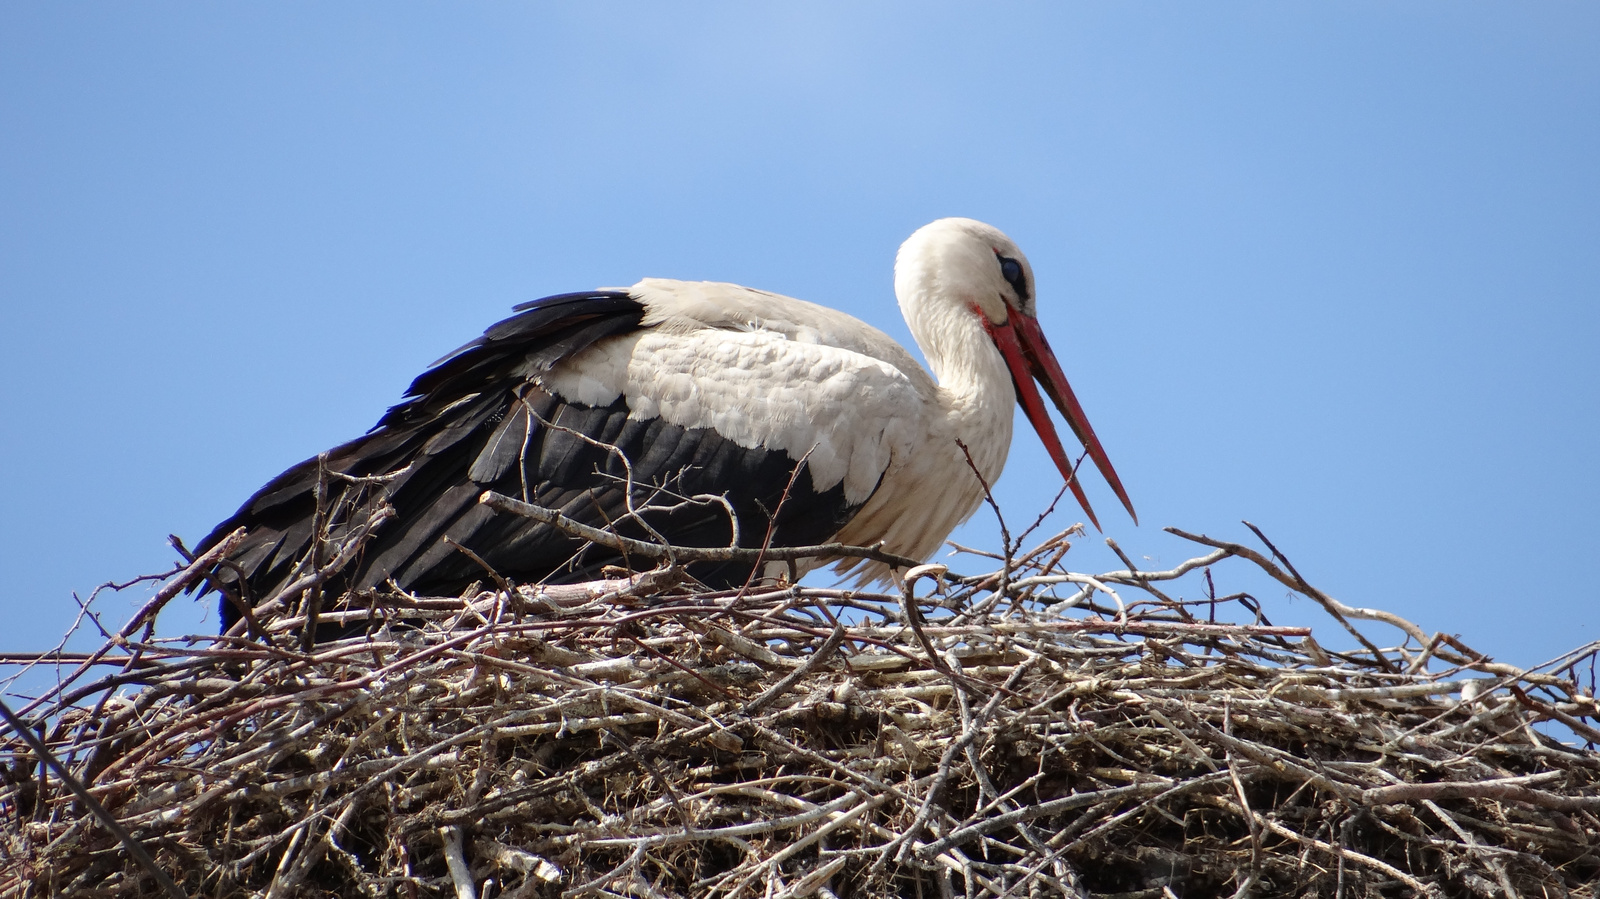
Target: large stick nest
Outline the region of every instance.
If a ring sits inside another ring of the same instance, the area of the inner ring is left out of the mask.
[[[188,896],[964,896],[1596,896],[1600,872],[1600,753],[1563,744],[1535,727],[1598,743],[1593,645],[1533,671],[1509,667],[1391,616],[1343,606],[1306,584],[1282,559],[1196,536],[1213,551],[1166,572],[1065,573],[1065,533],[981,578],[919,568],[898,593],[781,586],[698,592],[672,569],[595,584],[480,592],[465,599],[365,594],[330,603],[319,620],[368,623],[368,636],[305,648],[304,617],[279,617],[265,637],[170,641],[149,636],[154,613],[195,571],[177,573],[146,609],[94,654],[46,654],[66,672],[56,688],[21,710],[52,753]],[[12,729],[0,748],[0,896],[152,896],[165,890],[100,816]],[[1213,593],[1212,566],[1239,557],[1332,612],[1353,651],[1326,650],[1306,629],[1270,625],[1250,596]],[[1379,646],[1354,624],[1376,618],[1405,635],[1401,646]]]

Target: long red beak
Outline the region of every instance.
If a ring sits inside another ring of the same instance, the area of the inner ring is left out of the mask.
[[[1137,516],[1122,484],[1071,388],[1037,321],[1033,318],[1013,311],[1010,321],[996,326],[982,312],[975,309],[1003,356],[1012,375],[1019,402],[1091,522],[1100,530],[1100,525],[1078,480],[1072,462],[1068,459],[1034,382],[1041,384],[1137,525]]]

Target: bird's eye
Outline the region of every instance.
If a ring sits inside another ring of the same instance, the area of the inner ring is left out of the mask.
[[[1027,300],[1028,294],[1023,269],[1018,261],[1012,258],[1001,256],[999,258],[1002,274],[1006,281],[1012,285],[1016,292],[1019,299]]]

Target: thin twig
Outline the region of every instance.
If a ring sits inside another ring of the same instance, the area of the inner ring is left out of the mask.
[[[672,547],[624,537],[576,521],[556,511],[527,503],[492,491],[485,491],[479,501],[495,510],[523,516],[558,528],[588,541],[617,551],[632,553],[651,560],[664,560],[755,563],[762,560],[781,561],[831,557],[858,558],[881,562],[894,567],[911,567],[921,564],[920,560],[886,552],[879,548],[830,543],[798,547],[749,548],[730,547],[718,548]]]

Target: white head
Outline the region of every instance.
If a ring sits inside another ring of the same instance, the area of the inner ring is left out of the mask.
[[[1011,308],[1031,317],[1035,315],[1033,271],[1027,259],[1018,246],[999,229],[971,218],[943,218],[920,228],[901,245],[895,264],[895,288],[908,321],[914,313],[907,305],[928,305],[941,299],[967,310],[976,305],[993,325],[1007,322]]]
[[[908,324],[937,370],[936,357],[974,345],[959,339],[976,326],[985,331],[1009,369],[1018,400],[1091,521],[1098,524],[1063,449],[1034,382],[1043,387],[1132,516],[1134,511],[1118,478],[1071,389],[1037,322],[1033,268],[1014,242],[995,227],[967,218],[944,218],[918,229],[901,247],[895,264],[895,289]]]

